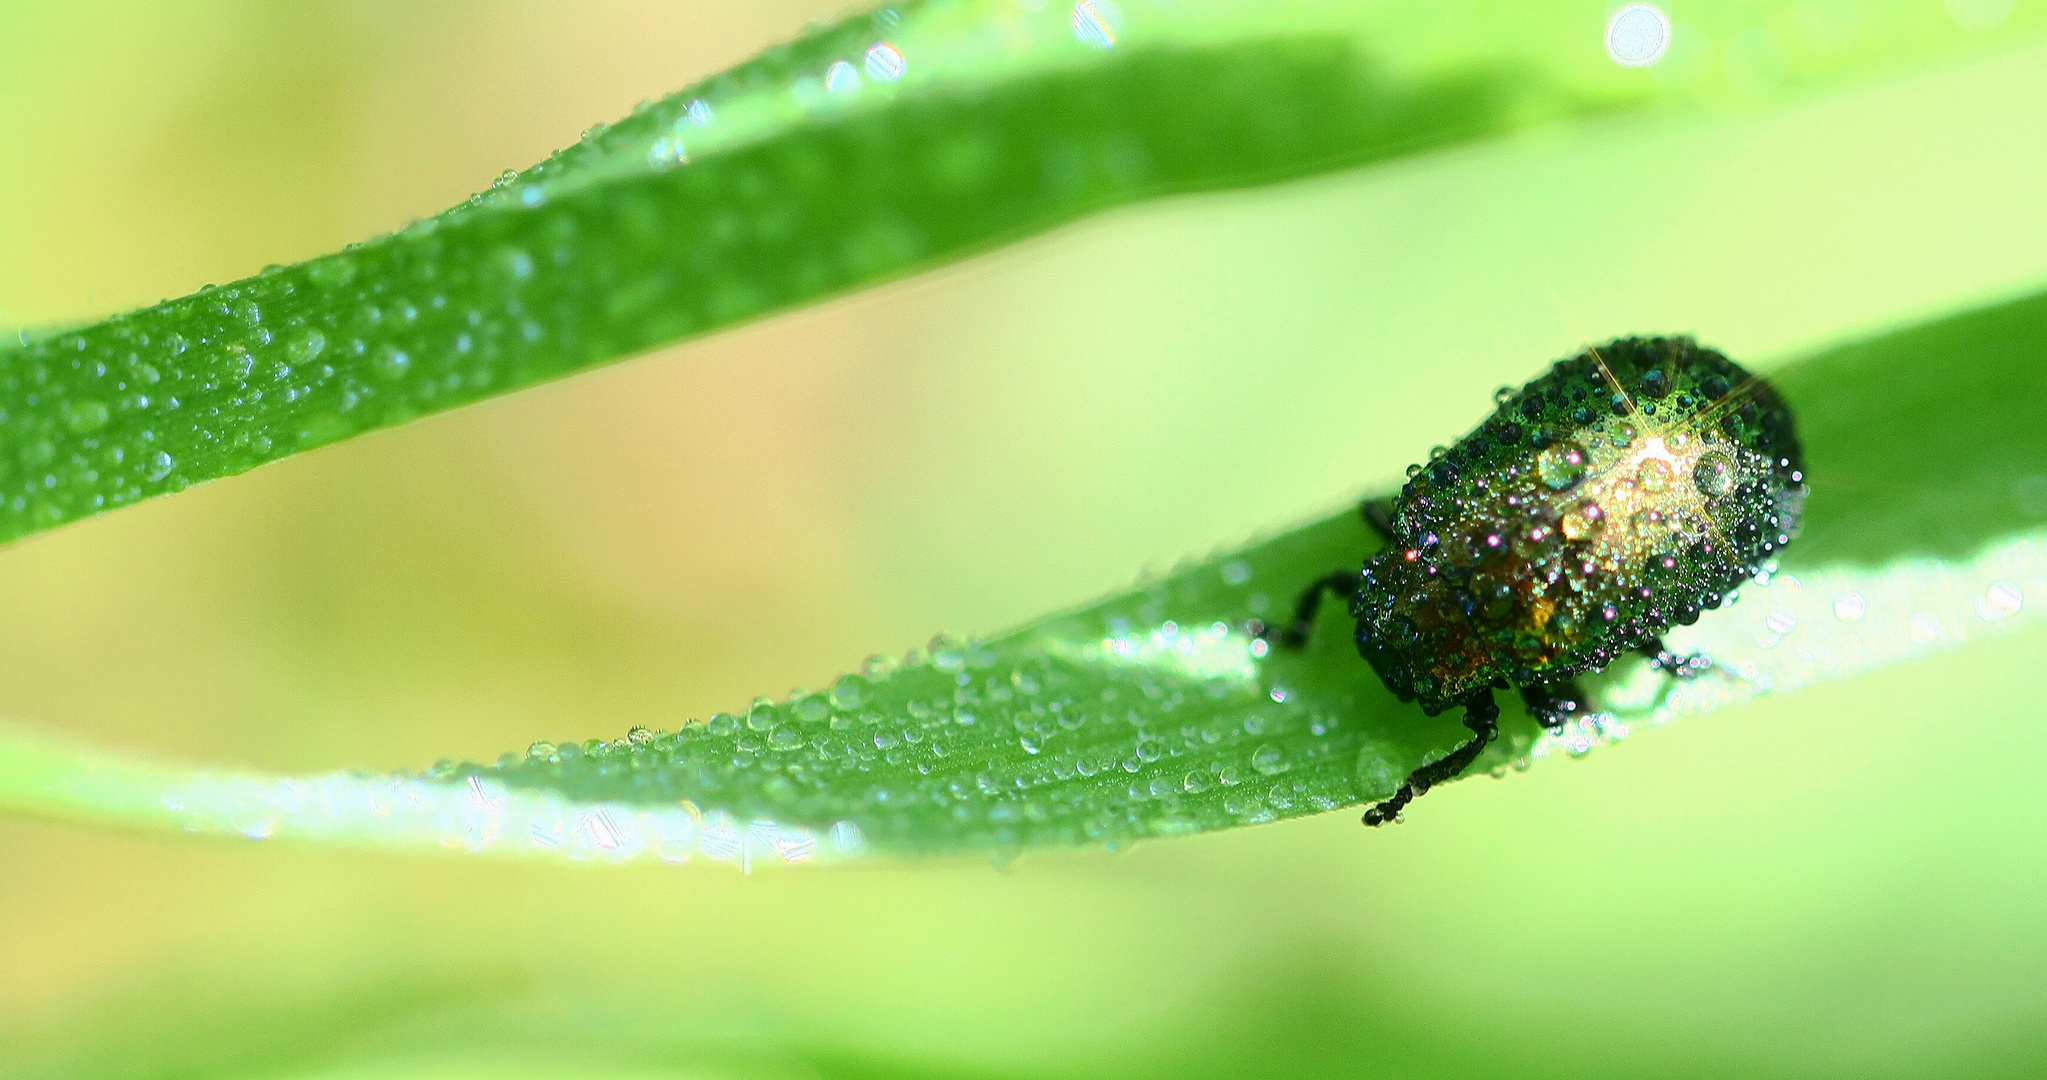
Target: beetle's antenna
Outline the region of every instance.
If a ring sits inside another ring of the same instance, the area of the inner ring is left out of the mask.
[[[1641,416],[1641,412],[1632,397],[1618,379],[1600,353],[1596,346],[1588,346],[1587,350],[1592,357],[1600,373],[1615,393],[1626,404],[1629,415]]]

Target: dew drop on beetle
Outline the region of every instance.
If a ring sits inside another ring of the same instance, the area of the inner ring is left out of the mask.
[[[1356,570],[1341,570],[1307,586],[1279,640],[1293,649],[1305,646],[1325,592],[1347,596],[1358,651],[1392,692],[1432,715],[1460,706],[1471,738],[1451,753],[1414,771],[1394,794],[1364,814],[1369,826],[1392,821],[1413,798],[1466,770],[1497,733],[1496,690],[1514,689],[1545,728],[1559,730],[1587,700],[1575,680],[1629,654],[1646,654],[1673,677],[1691,677],[1705,666],[1665,650],[1661,635],[1720,605],[1795,536],[1807,491],[1791,412],[1768,383],[1688,337],[1628,337],[1565,359],[1516,391],[1496,393],[1493,413],[1455,445],[1431,451],[1389,506],[1366,503],[1364,517],[1388,544]]]

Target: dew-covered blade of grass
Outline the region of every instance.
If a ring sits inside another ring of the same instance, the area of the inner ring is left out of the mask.
[[[0,541],[27,534],[343,439],[961,257],[1113,205],[1159,195],[1258,183],[1383,159],[1565,117],[1738,97],[1711,63],[1722,42],[1787,19],[1788,2],[1697,12],[1655,73],[1622,68],[1605,55],[1603,12],[1492,0],[1437,4],[1274,3],[1258,0],[1017,5],[1008,0],[931,0],[849,19],[656,103],[430,220],[338,253],[88,326],[0,347]],[[1965,35],[1932,6],[1864,11],[1849,37],[1816,45],[1788,31],[1770,57],[1771,86],[1803,89],[1879,72],[1980,41],[2027,34],[2043,20],[2027,9],[1993,35]]]
[[[831,686],[688,723],[679,731],[538,743],[493,765],[442,765],[420,776],[279,778],[191,773],[99,755],[0,730],[0,806],[35,814],[195,831],[581,858],[658,857],[765,865],[871,852],[898,855],[996,852],[1197,832],[1335,809],[1386,796],[1406,773],[1464,736],[1455,716],[1430,718],[1391,697],[1353,653],[1339,605],[1330,606],[1307,652],[1265,651],[1245,625],[1284,610],[1306,581],[1362,559],[1374,541],[1348,508],[1312,524],[1199,561],[1110,599],[978,643],[940,639],[904,660],[877,659]],[[1619,666],[1595,683],[1589,716],[1552,736],[1515,714],[1477,772],[1585,750],[1645,726],[1940,651],[2040,621],[2047,612],[2047,444],[2022,434],[2047,427],[2047,395],[2031,375],[2047,360],[2047,293],[1835,349],[1780,367],[1775,374],[1802,421],[1813,493],[1806,528],[1786,564],[1730,605],[1670,634],[1672,646],[1712,657],[1706,676],[1676,685],[1638,664]]]

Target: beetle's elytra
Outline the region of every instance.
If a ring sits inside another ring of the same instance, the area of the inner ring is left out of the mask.
[[[1414,772],[1396,794],[1365,813],[1365,824],[1382,824],[1430,787],[1464,771],[1498,732],[1494,689],[1517,688],[1533,714],[1549,728],[1564,723],[1584,699],[1573,680],[1631,652],[1648,653],[1675,676],[1689,670],[1663,648],[1661,636],[1671,625],[1690,624],[1763,566],[1794,534],[1807,491],[1791,413],[1772,388],[1721,354],[1684,337],[1629,337],[1563,360],[1518,390],[1500,390],[1495,412],[1457,443],[1414,468],[1391,508],[1367,503],[1364,515],[1389,543],[1356,571],[1343,570],[1309,586],[1282,641],[1303,645],[1325,590],[1348,594],[1358,650],[1392,691],[1433,715],[1460,705],[1473,738],[1448,756]]]

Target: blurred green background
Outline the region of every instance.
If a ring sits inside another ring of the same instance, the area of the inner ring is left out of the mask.
[[[933,631],[990,632],[1124,584],[1138,572],[1325,511],[1467,428],[1496,387],[1589,339],[1678,330],[1760,362],[2021,291],[2047,281],[2047,49],[2032,46],[1836,95],[1547,131],[1301,184],[1124,210],[941,272],[334,448],[15,545],[0,557],[0,714],[163,755],[289,771],[403,767],[705,715],[917,645]],[[1365,833],[1351,813],[1104,852],[739,876],[721,868],[538,866],[150,838],[0,821],[0,1076],[204,1077],[2037,1075],[2047,1057],[2047,800],[2035,778],[2047,750],[2047,642],[2040,630],[1686,723],[1575,762],[1435,794],[1401,828]],[[0,5],[0,323],[37,325],[114,312],[336,248],[447,206],[606,120],[798,32],[820,5],[754,1],[590,6],[401,4]]]

